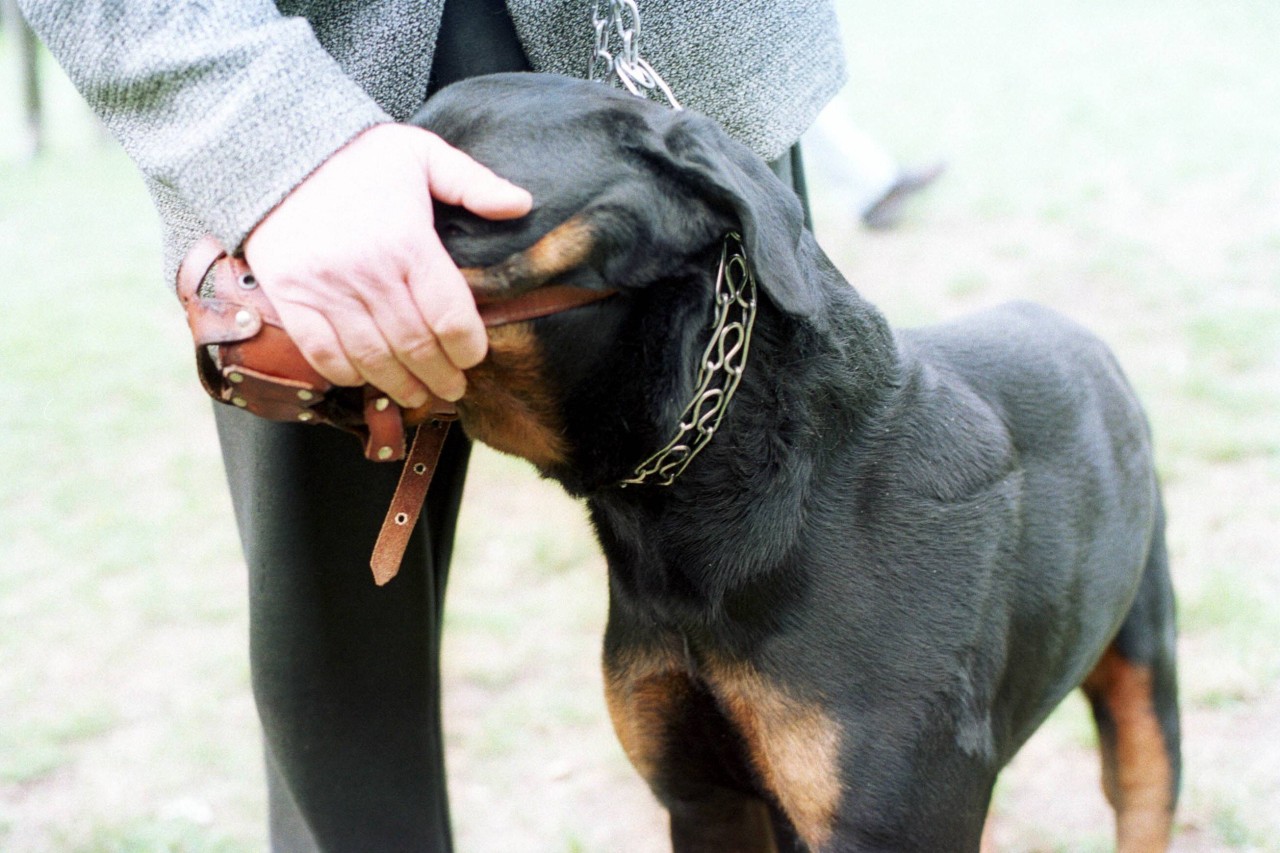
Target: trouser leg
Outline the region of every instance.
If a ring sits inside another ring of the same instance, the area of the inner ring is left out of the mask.
[[[226,407],[217,407],[217,422],[249,574],[251,669],[268,758],[274,846],[279,850],[308,850],[298,830],[307,826],[321,850],[450,850],[439,701],[440,615],[452,536],[469,449],[459,434],[452,437],[442,457],[423,518],[408,547],[400,574],[385,587],[375,587],[367,562],[396,482],[400,466],[366,461],[356,440],[334,429],[271,423]]]
[[[796,143],[775,160],[768,163],[769,167],[780,180],[794,191],[800,200],[803,210],[805,226],[811,230],[813,226],[809,200],[807,191],[800,144]]]
[[[227,407],[216,407],[220,438],[250,578],[250,646],[253,687],[265,735],[273,849],[277,851],[447,851],[451,849],[440,715],[440,615],[469,446],[455,427],[442,455],[422,517],[406,552],[399,575],[383,588],[375,586],[367,563],[401,466],[367,462],[354,438],[329,428],[269,423]],[[529,68],[502,0],[448,0],[438,37],[431,89],[480,73]]]

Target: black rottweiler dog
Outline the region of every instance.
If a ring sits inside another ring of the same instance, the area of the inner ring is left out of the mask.
[[[1119,845],[1124,852],[1165,848],[1180,775],[1173,602],[1149,432],[1135,396],[1103,343],[1051,311],[1020,303],[933,328],[897,331],[840,276],[803,227],[800,204],[762,162],[703,116],[668,109],[590,82],[528,74],[479,78],[446,88],[413,119],[534,194],[535,211],[517,222],[489,222],[448,206],[437,210],[439,232],[453,258],[492,299],[553,283],[617,291],[609,300],[493,332],[490,357],[470,373],[470,390],[459,406],[463,425],[474,438],[522,456],[586,501],[609,567],[611,597],[604,653],[608,705],[623,748],[670,814],[673,847],[679,851],[972,850],[978,848],[996,774],[1067,693],[1082,686],[1100,729],[1105,790],[1117,813]]]

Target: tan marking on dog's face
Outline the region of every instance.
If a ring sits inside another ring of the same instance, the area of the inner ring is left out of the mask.
[[[1118,853],[1144,853],[1167,850],[1170,841],[1173,806],[1173,771],[1153,702],[1153,675],[1150,668],[1129,662],[1112,647],[1108,649],[1082,686],[1090,698],[1106,706],[1115,724],[1114,754],[1108,755],[1104,746],[1104,788],[1116,812]]]
[[[469,436],[501,451],[522,457],[543,469],[565,463],[567,450],[557,404],[544,376],[543,360],[530,324],[522,323],[491,329],[489,353],[482,363],[467,372],[468,391],[457,405],[461,422]]]
[[[813,849],[819,849],[830,839],[843,792],[838,763],[841,741],[841,728],[816,705],[795,698],[744,663],[708,665],[707,680],[727,715],[738,728],[747,746],[750,758],[764,785],[777,800],[803,840]]]
[[[463,276],[480,302],[527,292],[541,286],[581,265],[589,259],[594,243],[592,228],[583,217],[573,217],[557,226],[528,248],[488,267],[461,269]]]
[[[539,278],[544,281],[573,269],[588,260],[593,247],[593,231],[585,218],[575,217],[560,224],[523,253],[524,261],[522,265],[526,275]]]

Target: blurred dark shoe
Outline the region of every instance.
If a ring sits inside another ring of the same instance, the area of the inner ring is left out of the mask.
[[[865,225],[869,228],[881,230],[893,228],[899,224],[904,214],[904,208],[908,200],[932,184],[947,168],[944,160],[924,168],[904,171],[883,196],[863,213],[862,219]]]

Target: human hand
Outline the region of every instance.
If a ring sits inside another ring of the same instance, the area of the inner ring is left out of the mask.
[[[532,197],[429,132],[408,125],[384,124],[368,129],[322,164],[255,228],[244,244],[245,257],[303,356],[323,377],[339,385],[371,384],[408,409],[426,404],[429,391],[446,400],[458,400],[466,390],[465,370],[481,362],[487,350],[487,335],[465,282],[441,244],[433,228],[432,197],[490,219],[519,218],[531,209]]]

